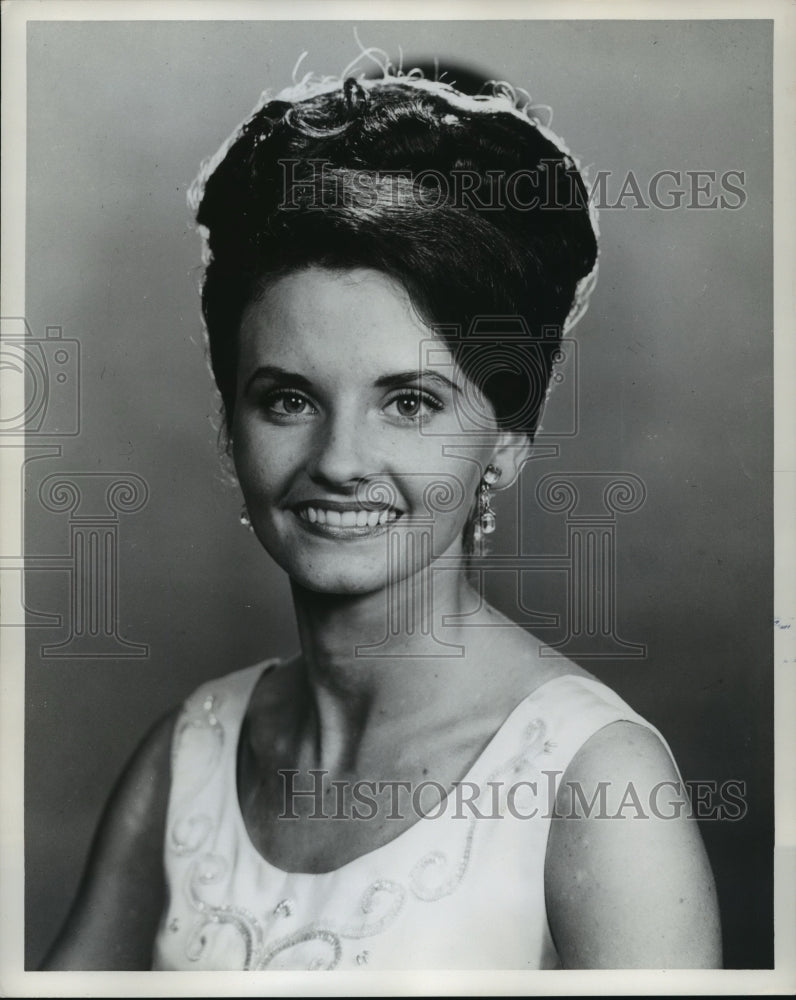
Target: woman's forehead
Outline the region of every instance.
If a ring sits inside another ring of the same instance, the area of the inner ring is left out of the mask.
[[[452,355],[443,338],[422,320],[403,284],[383,272],[365,268],[341,269],[313,266],[290,272],[269,283],[264,292],[245,309],[240,332],[240,362],[282,359],[305,363],[317,368],[342,367],[354,374],[358,371],[365,373],[452,365]]]

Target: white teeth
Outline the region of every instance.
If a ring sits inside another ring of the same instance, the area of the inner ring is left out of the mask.
[[[307,506],[299,509],[299,517],[311,523],[346,528],[357,527],[361,528],[368,527],[372,528],[395,521],[398,516],[398,512],[390,509],[376,510],[369,511],[364,509],[340,511],[317,507]]]

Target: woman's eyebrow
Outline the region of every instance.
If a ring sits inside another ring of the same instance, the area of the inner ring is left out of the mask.
[[[412,369],[389,374],[379,377],[374,383],[377,388],[396,388],[420,382],[428,382],[435,383],[452,391],[460,392],[459,388],[454,382],[438,371],[427,369],[423,370]],[[245,391],[248,391],[252,384],[261,379],[267,379],[284,385],[307,390],[312,389],[313,383],[307,377],[297,372],[293,372],[276,365],[261,365],[255,370],[245,383]]]
[[[453,391],[460,392],[459,386],[438,371],[427,369],[425,370],[410,370],[382,376],[375,381],[375,385],[380,388],[391,388],[404,386],[408,384],[420,382],[432,382],[448,388]]]
[[[245,385],[246,392],[256,380],[263,379],[268,379],[297,388],[308,389],[312,388],[312,383],[307,377],[295,372],[289,371],[279,366],[273,365],[264,365],[258,367],[252,374],[247,381]]]

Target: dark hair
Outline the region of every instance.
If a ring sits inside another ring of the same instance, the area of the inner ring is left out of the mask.
[[[586,190],[574,161],[541,124],[517,109],[504,90],[485,98],[463,95],[446,85],[409,76],[318,86],[310,93],[287,92],[257,109],[195,181],[191,199],[206,241],[206,268],[201,297],[213,373],[222,398],[227,427],[231,426],[235,402],[238,331],[244,308],[278,276],[310,264],[332,268],[367,267],[380,269],[403,283],[421,317],[447,340],[465,374],[481,388],[494,407],[500,424],[534,435],[560,337],[588,278],[594,276],[598,248]]]

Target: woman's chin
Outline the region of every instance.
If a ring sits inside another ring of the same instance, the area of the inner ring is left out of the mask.
[[[432,554],[421,538],[407,539],[408,532],[394,529],[372,539],[301,538],[276,530],[259,540],[271,557],[289,577],[293,585],[309,592],[332,596],[361,596],[395,591],[395,587],[413,586],[406,581],[429,571],[429,558],[432,562],[441,555],[449,560],[461,554],[461,530],[450,539],[443,539],[443,551]]]
[[[331,597],[361,597],[387,590],[385,580],[374,580],[364,579],[360,576],[353,577],[343,574],[327,575],[292,573],[290,577],[292,584],[305,592]]]
[[[339,555],[335,557],[325,556],[316,559],[294,558],[282,551],[269,550],[269,554],[288,576],[293,586],[307,592],[331,596],[361,596],[386,590],[389,584],[388,560],[384,552],[378,558],[358,559]]]

